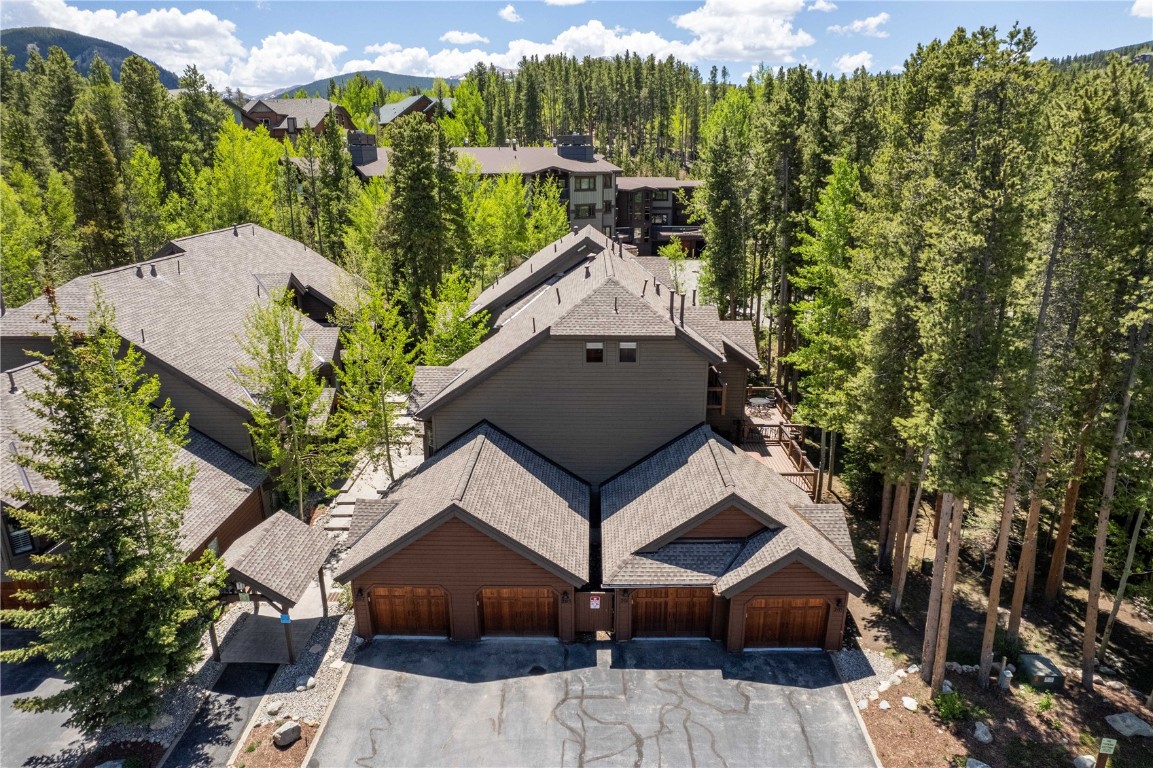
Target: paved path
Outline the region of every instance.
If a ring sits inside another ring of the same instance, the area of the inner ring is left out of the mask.
[[[283,625],[277,612],[266,603],[261,603],[258,614],[247,618],[221,649],[221,661],[228,663],[289,663],[288,653]],[[293,643],[298,655],[307,649],[306,643],[322,617],[321,595],[318,583],[314,579],[299,603],[290,612]],[[326,586],[331,592],[331,579],[326,576]]]
[[[229,664],[225,669],[209,693],[192,723],[165,763],[166,768],[208,768],[225,765],[238,739],[262,698],[278,668],[277,664]]]
[[[0,750],[0,764],[6,768],[29,766],[44,768],[74,765],[83,753],[80,749],[81,736],[78,730],[62,725],[70,714],[66,712],[31,713],[13,709],[13,699],[34,695],[49,696],[64,689],[64,682],[57,674],[53,664],[39,657],[23,663],[0,663],[0,732],[2,739]],[[31,633],[5,628],[0,634],[0,643],[5,650],[23,647],[34,637]]]
[[[638,641],[623,644],[569,645],[537,641],[486,641],[470,643],[412,640],[378,640],[361,650],[308,768],[396,766],[712,766],[772,768],[871,768],[875,765],[868,744],[828,655],[820,652],[726,654],[719,645],[710,642]]]

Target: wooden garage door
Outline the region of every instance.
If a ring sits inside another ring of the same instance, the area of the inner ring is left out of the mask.
[[[448,636],[449,632],[448,601],[445,591],[438,587],[376,587],[372,589],[371,600],[373,631],[377,634]]]
[[[750,600],[746,607],[745,624],[745,647],[824,647],[829,612],[827,600],[820,598],[781,598],[759,597]]]
[[[481,590],[480,603],[482,634],[492,636],[555,636],[558,632],[556,593],[550,588],[517,587],[513,588],[485,588]]]
[[[637,589],[632,592],[632,628],[634,636],[706,637],[711,634],[714,596],[711,588],[665,588],[661,589]]]

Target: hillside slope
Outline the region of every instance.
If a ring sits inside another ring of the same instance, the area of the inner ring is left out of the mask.
[[[46,57],[50,46],[59,46],[76,62],[77,70],[86,76],[93,60],[97,55],[109,65],[113,78],[118,81],[122,62],[135,53],[129,49],[114,43],[64,30],[45,27],[27,27],[0,30],[0,42],[14,58],[14,68],[24,69],[27,62],[29,46],[35,44],[41,56]],[[178,76],[154,63],[158,70],[161,83],[167,88],[178,88]]]
[[[305,84],[278,89],[263,95],[269,97],[275,97],[287,94],[292,94],[303,88],[311,96],[323,98],[327,97],[329,81],[334,81],[337,85],[342,85],[357,74],[363,74],[371,83],[380,78],[385,88],[392,91],[407,92],[410,87],[415,87],[420,90],[431,89],[435,78],[400,74],[377,70],[368,70],[357,73],[348,73],[318,80]],[[451,85],[455,85],[458,81],[454,79],[445,79]]]

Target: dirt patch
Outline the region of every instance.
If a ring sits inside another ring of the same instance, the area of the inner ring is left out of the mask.
[[[153,768],[158,765],[166,750],[164,746],[158,743],[150,741],[120,741],[97,748],[83,758],[77,768],[92,768],[108,761],[122,759],[126,760],[126,768]]]
[[[301,738],[286,748],[277,747],[272,740],[273,733],[284,720],[254,728],[247,737],[245,745],[236,760],[236,768],[300,768],[318,729],[310,725],[301,725]]]

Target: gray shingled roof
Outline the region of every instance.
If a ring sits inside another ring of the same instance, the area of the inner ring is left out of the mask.
[[[334,542],[323,529],[311,527],[286,512],[282,509],[236,540],[222,556],[230,581],[240,581],[255,587],[261,593],[280,603],[280,608],[289,608],[298,602],[333,548]]]
[[[160,360],[190,379],[247,411],[252,402],[229,370],[248,360],[238,340],[244,333],[243,322],[254,302],[267,300],[269,286],[261,287],[264,281],[287,284],[288,279],[336,304],[353,301],[359,280],[301,243],[260,227],[246,224],[230,228],[174,240],[148,261],[77,278],[57,288],[57,298],[65,314],[76,316],[75,326],[85,328],[96,285],[115,308],[117,327],[121,335],[150,357]],[[47,312],[47,301],[42,296],[0,317],[0,337],[6,342],[50,332],[36,317]],[[306,318],[302,318],[303,335],[320,358],[331,359],[338,332]]]
[[[179,533],[182,551],[191,552],[207,543],[214,531],[229,518],[263,481],[267,474],[264,470],[199,432],[189,429],[188,443],[180,452],[177,460],[180,465],[193,465],[197,469],[190,490],[190,501]],[[53,493],[55,484],[28,469],[22,474],[15,461],[11,446],[20,450],[21,442],[16,433],[34,433],[43,427],[43,423],[29,407],[28,392],[43,392],[44,382],[36,373],[42,364],[34,363],[7,371],[3,383],[5,390],[0,402],[0,445],[4,449],[0,459],[0,502],[19,509],[25,503],[12,497],[12,490],[24,487],[23,476],[27,478],[33,492]],[[8,391],[12,382],[19,388],[15,394]]]
[[[696,540],[673,542],[654,552],[642,552],[634,554],[624,560],[613,575],[611,583],[617,587],[640,586],[659,584],[670,586],[712,586],[726,571],[745,545],[741,540]]]
[[[589,562],[589,485],[488,423],[480,423],[399,480],[384,501],[396,504],[386,511],[376,500],[357,501],[353,521],[367,514],[377,521],[351,546],[336,578],[343,582],[396,551],[451,517],[458,516],[578,587],[587,581]]]
[[[456,378],[463,373],[463,369],[447,367],[427,366],[415,366],[409,404],[410,409],[419,409],[438,394]]]
[[[623,192],[630,192],[640,190],[675,190],[683,188],[694,188],[699,187],[704,183],[698,180],[678,179],[670,177],[631,177],[619,176],[617,180],[617,190]]]
[[[855,560],[855,553],[851,537],[846,520],[844,507],[839,504],[810,504],[795,506],[794,510],[808,521],[851,560]]]
[[[637,585],[638,558],[657,563],[673,557],[671,565],[685,569],[681,560],[665,553],[672,547],[676,556],[681,543],[675,539],[718,512],[735,505],[762,521],[768,529],[743,542],[740,555],[715,579],[717,592],[739,585],[755,573],[770,573],[775,564],[798,553],[818,563],[843,584],[865,588],[847,556],[797,510],[814,507],[802,491],[761,462],[700,425],[601,486],[603,572],[605,585]],[[650,565],[648,572],[660,579],[651,584],[677,583],[684,574],[669,569],[659,570]],[[716,541],[710,562],[718,562],[731,547]],[[832,506],[822,505],[816,514],[831,529]],[[712,573],[707,568],[697,573]]]
[[[377,109],[378,121],[379,125],[386,125],[390,123],[423,98],[429,98],[421,94],[407,97],[399,101],[383,105]]]
[[[555,147],[525,147],[521,146],[514,149],[510,147],[458,147],[454,148],[458,155],[466,155],[472,157],[479,163],[482,175],[491,175],[515,172],[528,175],[540,173],[547,170],[558,170],[573,173],[616,173],[622,169],[597,154],[592,162],[560,157]]]
[[[329,112],[342,107],[325,99],[317,98],[296,99],[291,97],[280,99],[252,99],[244,105],[243,111],[246,115],[254,109],[257,105],[262,103],[271,110],[285,118],[269,128],[287,129],[287,117],[296,118],[298,130],[303,130],[306,123],[313,128],[317,127],[327,116]]]
[[[712,332],[719,327],[715,308],[686,307],[684,325],[680,321],[680,299],[667,288],[656,290],[653,276],[633,259],[616,251],[607,250],[594,255],[553,283],[539,288],[512,314],[502,315],[501,326],[482,343],[453,363],[451,367],[464,371],[416,409],[415,415],[425,419],[433,410],[494,372],[547,337],[587,336],[665,338],[681,338],[711,362],[726,360],[721,334]],[[695,319],[710,312],[714,319],[702,324]],[[713,342],[698,329],[698,325],[714,336]],[[674,297],[674,310],[670,318],[670,296]]]

